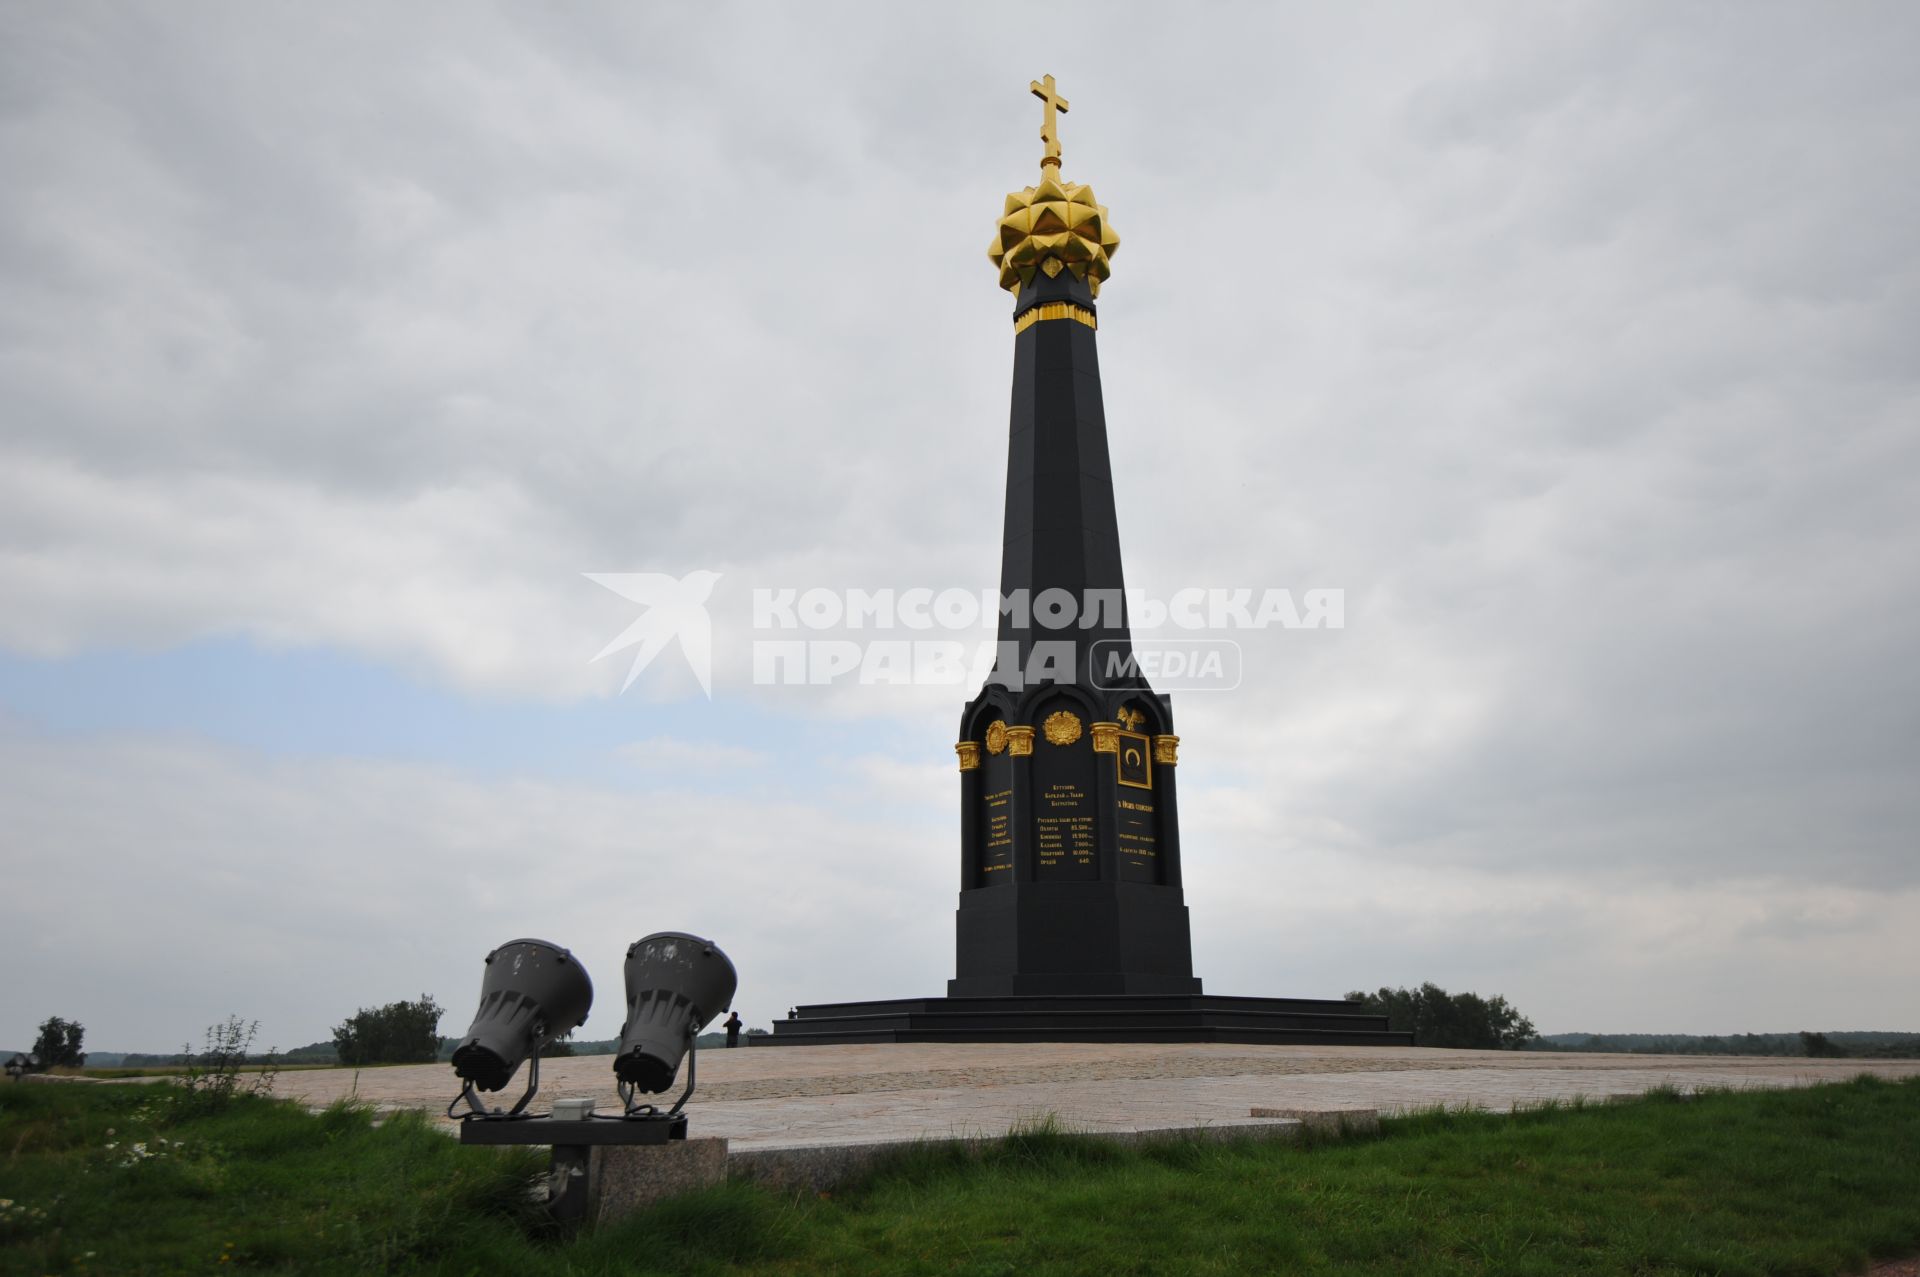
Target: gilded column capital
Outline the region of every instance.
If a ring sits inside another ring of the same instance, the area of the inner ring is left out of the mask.
[[[1119,724],[1115,722],[1095,722],[1090,725],[1093,752],[1099,753],[1114,754],[1118,752],[1118,740]]]
[[[1180,739],[1178,735],[1157,735],[1153,739],[1153,748],[1154,760],[1156,764],[1170,766],[1177,764],[1177,747]]]
[[[958,758],[959,770],[965,772],[978,769],[980,765],[980,745],[976,742],[964,741],[956,744],[954,748]]]
[[[1012,757],[1029,756],[1033,753],[1035,730],[1032,726],[1007,726],[1006,731],[1008,752]]]

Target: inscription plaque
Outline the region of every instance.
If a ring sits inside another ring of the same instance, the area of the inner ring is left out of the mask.
[[[1036,877],[1042,880],[1092,880],[1098,877],[1096,823],[1088,791],[1070,783],[1055,782],[1038,794],[1035,820],[1036,842]]]
[[[1003,753],[996,757],[989,757],[982,769],[979,818],[977,824],[979,843],[977,853],[978,873],[976,885],[986,887],[1010,884],[1013,877],[1014,845],[1013,767],[1009,756]]]
[[[1149,795],[1135,795],[1123,790],[1117,804],[1116,828],[1121,881],[1156,883],[1161,881],[1155,804]]]
[[[1068,700],[1051,700],[1036,711],[1051,726],[1043,744],[1038,744],[1033,760],[1033,800],[1034,876],[1037,881],[1097,881],[1099,877],[1096,756]]]

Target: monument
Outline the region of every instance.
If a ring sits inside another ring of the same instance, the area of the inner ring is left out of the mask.
[[[1206,996],[1193,972],[1176,802],[1178,749],[1169,697],[1154,693],[1133,659],[1097,354],[1098,295],[1120,241],[1091,187],[1063,178],[1057,118],[1069,109],[1050,74],[1030,87],[1043,104],[1041,180],[1006,198],[989,255],[1013,299],[1014,362],[1005,503],[998,661],[984,688],[962,711],[957,753],[961,793],[956,972],[943,998],[801,1006],[760,1044],[965,1040],[1246,1041],[1392,1044],[1411,1040],[1347,1001]]]

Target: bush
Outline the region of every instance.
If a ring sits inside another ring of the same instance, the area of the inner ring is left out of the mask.
[[[357,1066],[384,1063],[432,1063],[439,1049],[438,1024],[445,1011],[429,995],[423,994],[419,1000],[394,1002],[378,1008],[364,1008],[334,1029],[334,1044],[342,1065]]]
[[[1502,997],[1483,998],[1470,992],[1452,995],[1429,981],[1416,989],[1380,988],[1376,993],[1350,992],[1347,999],[1363,1003],[1370,1012],[1387,1015],[1391,1031],[1412,1031],[1419,1046],[1470,1049],[1521,1049],[1538,1036],[1533,1023]]]
[[[42,1069],[58,1067],[81,1067],[86,1057],[81,1048],[85,1028],[80,1023],[50,1016],[41,1026],[31,1053],[37,1056]]]

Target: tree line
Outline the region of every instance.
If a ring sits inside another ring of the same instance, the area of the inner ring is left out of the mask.
[[[1717,1035],[1666,1034],[1606,1034],[1571,1033],[1543,1036],[1531,1044],[1531,1049],[1557,1051],[1697,1055],[1741,1055],[1828,1058],[1920,1058],[1920,1035],[1878,1031],[1803,1032]]]
[[[1363,1004],[1371,1013],[1387,1015],[1389,1031],[1413,1033],[1415,1046],[1463,1049],[1522,1049],[1538,1036],[1533,1023],[1502,996],[1485,997],[1469,992],[1453,994],[1429,981],[1416,988],[1381,988],[1374,992],[1356,991],[1347,993],[1347,1000]]]

